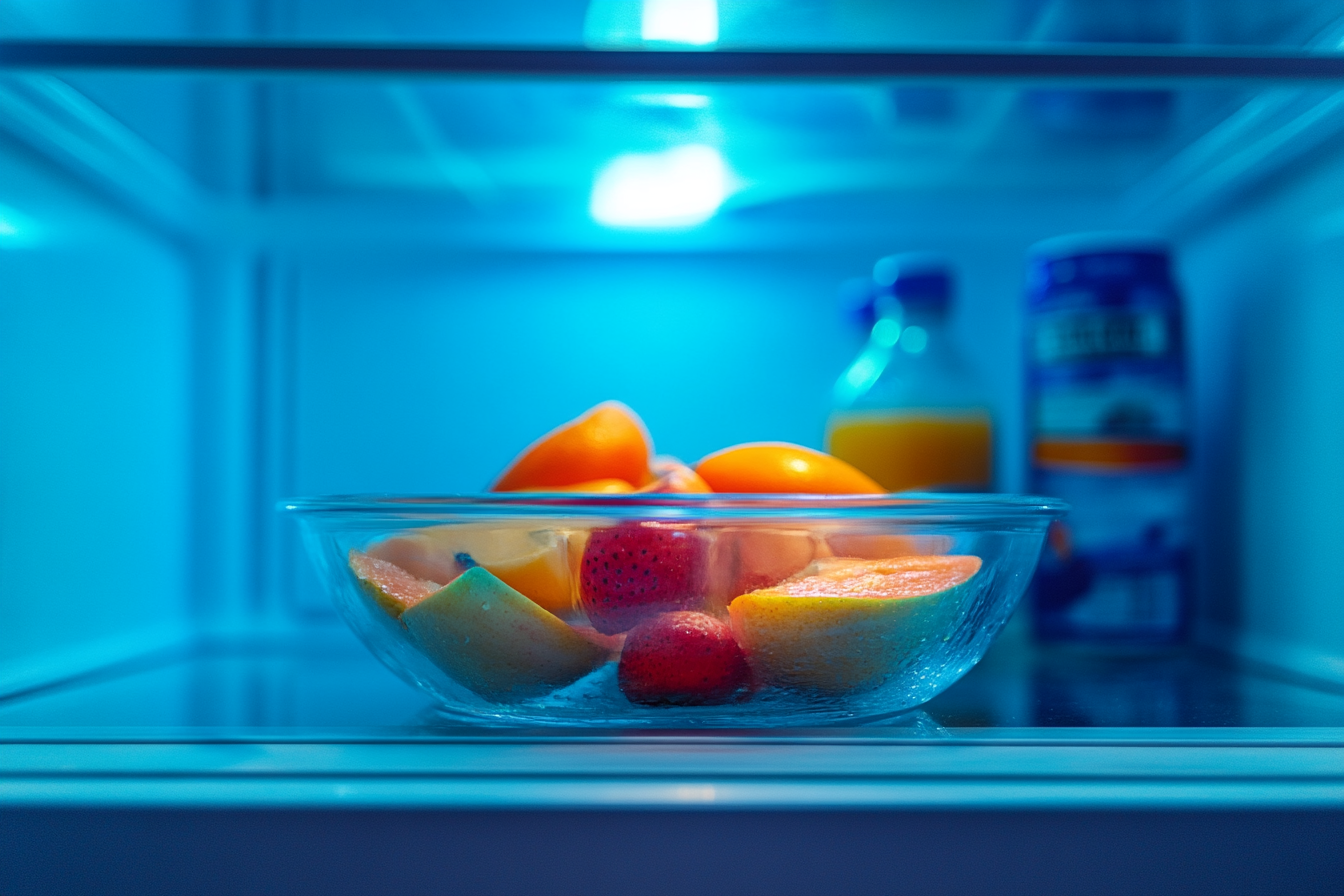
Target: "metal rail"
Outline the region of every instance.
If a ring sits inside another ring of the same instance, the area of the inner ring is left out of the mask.
[[[1081,50],[1075,46],[1057,51],[973,50],[869,52],[749,51],[623,51],[533,48],[458,48],[438,46],[377,46],[367,45],[1,40],[0,70],[106,69],[123,70],[187,70],[270,73],[295,72],[397,73],[511,77],[564,77],[648,80],[793,80],[898,78],[1146,81],[1197,80],[1344,81],[1344,54],[1252,52],[1185,52],[1111,46]]]

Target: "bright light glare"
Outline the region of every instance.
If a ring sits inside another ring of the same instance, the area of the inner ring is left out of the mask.
[[[661,41],[697,45],[714,44],[718,38],[717,0],[642,0],[641,36],[644,41]]]
[[[17,226],[8,220],[0,218],[0,237],[8,237],[17,235],[19,232]]]
[[[728,177],[722,157],[715,148],[703,145],[684,145],[658,153],[621,155],[609,162],[596,176],[590,200],[590,214],[596,222],[611,227],[654,228],[686,227],[701,223],[713,216],[726,197]]]
[[[659,106],[688,109],[698,109],[709,108],[711,101],[710,96],[684,93],[666,94],[643,93],[635,95],[633,99],[638,104],[648,106]]]

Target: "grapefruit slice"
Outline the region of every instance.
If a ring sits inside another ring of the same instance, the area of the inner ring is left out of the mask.
[[[734,632],[760,680],[767,684],[828,693],[867,689],[878,686],[951,634],[969,588],[983,565],[979,557],[963,555],[897,557],[870,561],[839,559],[819,561],[801,575],[769,588],[741,595],[728,606]]]
[[[821,543],[807,530],[741,526],[718,529],[710,553],[708,591],[711,606],[721,609],[734,598],[748,592],[772,587],[799,573],[813,563]]]
[[[834,556],[864,559],[882,559],[914,555],[947,554],[952,548],[952,538],[941,535],[912,535],[881,532],[866,532],[861,530],[836,532],[826,535],[827,547]]]
[[[449,583],[472,567],[482,567],[550,612],[562,615],[573,613],[576,597],[575,580],[571,572],[566,532],[536,528],[534,522],[512,527],[495,524],[464,524],[429,527],[389,538],[370,547],[369,555],[398,565],[419,578]]]
[[[418,578],[400,567],[388,561],[367,555],[352,549],[348,556],[349,566],[362,587],[378,605],[394,618],[399,617],[408,608],[422,601],[441,588],[436,582]]]

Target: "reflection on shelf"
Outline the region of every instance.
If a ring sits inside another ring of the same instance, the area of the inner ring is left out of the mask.
[[[52,736],[88,739],[115,737],[433,737],[451,728],[421,693],[397,679],[342,630],[303,642],[212,642],[178,655],[161,654],[44,690],[0,701],[0,740]],[[967,677],[917,712],[875,723],[874,728],[901,736],[941,738],[976,729],[1106,728],[1344,728],[1344,693],[1236,666],[1215,655],[1189,651],[1150,655],[1104,655],[1076,650],[1028,648],[1009,637],[1000,643]]]

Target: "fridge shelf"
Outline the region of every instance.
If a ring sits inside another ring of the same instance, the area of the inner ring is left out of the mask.
[[[1192,648],[1136,655],[1029,646],[1010,636],[960,682],[918,711],[861,727],[796,731],[694,731],[647,734],[568,729],[468,728],[440,719],[426,697],[397,679],[345,633],[332,631],[320,636],[264,638],[204,638],[132,658],[74,678],[10,694],[0,700],[0,743],[296,743],[496,743],[500,742],[729,744],[734,743],[891,744],[1160,745],[1175,743],[1237,745],[1344,744],[1344,689]]]
[[[727,81],[760,79],[806,81],[912,78],[1054,81],[1093,80],[1124,84],[1195,80],[1317,82],[1344,81],[1344,54],[1334,52],[1257,49],[1166,48],[1138,45],[1057,45],[1051,49],[993,48],[896,49],[884,51],[762,50],[685,51],[597,50],[561,48],[247,42],[214,43],[0,40],[0,70],[151,70],[220,71],[232,73],[341,72],[380,74],[607,78],[625,80],[692,80]]]

